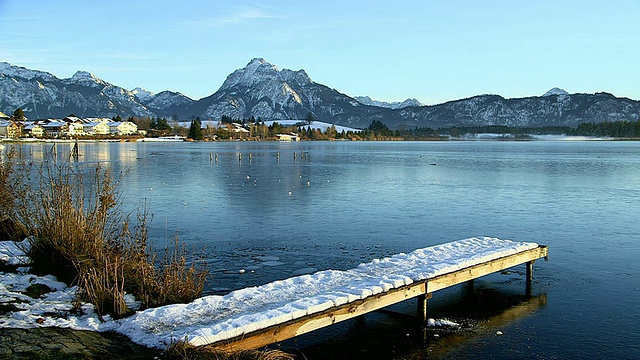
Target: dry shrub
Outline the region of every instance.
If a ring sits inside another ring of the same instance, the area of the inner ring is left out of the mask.
[[[295,360],[294,356],[279,350],[266,349],[262,350],[223,351],[210,346],[201,346],[197,347],[183,341],[175,343],[164,352],[164,358],[171,360],[259,360]]]
[[[148,216],[146,209],[138,211],[137,223],[131,224],[130,215],[121,209],[121,194],[119,190],[119,181],[115,179],[108,168],[104,169],[99,165],[91,169],[69,163],[44,162],[40,167],[28,169],[25,173],[21,195],[17,204],[17,215],[29,232],[33,234],[30,255],[34,264],[33,272],[51,274],[69,283],[79,285],[81,299],[94,304],[99,314],[110,314],[117,318],[127,315],[130,311],[124,301],[124,293],[131,293],[141,302],[143,308],[178,302],[188,302],[201,295],[207,274],[205,269],[188,263],[186,253],[171,257],[156,267],[155,260],[158,256],[149,248],[146,228]],[[165,296],[166,292],[181,296]],[[31,181],[30,176],[36,176],[35,181]]]
[[[14,176],[15,178],[14,166],[16,151],[13,147],[8,150],[2,145],[0,143],[0,219],[12,218],[14,210],[15,188],[13,184]]]
[[[16,182],[17,174],[15,173],[17,152],[13,146],[7,150],[5,146],[0,144],[0,241],[8,240],[21,241],[27,236],[26,230],[20,222],[16,221],[17,217],[16,212],[16,199],[19,195],[22,187],[20,181]]]

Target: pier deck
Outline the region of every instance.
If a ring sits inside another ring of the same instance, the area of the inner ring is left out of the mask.
[[[291,338],[413,298],[418,298],[418,315],[425,320],[427,315],[427,300],[436,291],[522,264],[526,264],[527,293],[530,291],[533,263],[538,259],[548,257],[548,250],[546,246],[528,242],[517,242],[486,237],[461,240],[416,250],[407,254],[399,254],[359,265],[353,269],[344,271],[327,270],[308,275],[302,275],[256,287],[237,290],[223,296],[208,296],[179,307],[153,309],[149,317],[145,317],[144,312],[137,314],[133,326],[139,326],[155,337],[164,341],[184,340],[196,346],[209,345],[230,350],[255,349]],[[162,323],[154,323],[158,317],[157,311],[180,320],[181,328],[164,329]]]

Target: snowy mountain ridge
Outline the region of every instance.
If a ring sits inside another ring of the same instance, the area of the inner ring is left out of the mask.
[[[403,101],[399,101],[389,102],[371,99],[369,96],[353,96],[357,101],[365,105],[376,106],[385,108],[396,109],[400,109],[411,106],[423,106],[423,104],[414,98],[407,99]]]
[[[138,87],[130,91],[105,81],[87,71],[78,71],[69,79],[60,79],[48,73],[0,62],[0,111],[10,114],[20,106],[29,119],[66,116],[72,113],[80,117],[147,116],[161,116],[169,118],[189,119],[197,116],[204,120],[218,120],[224,115],[239,119],[254,117],[264,120],[305,119],[309,113],[319,121],[356,128],[366,128],[375,120],[381,121],[392,129],[400,128],[501,125],[514,126],[576,126],[583,122],[617,121],[621,120],[634,121],[640,119],[640,102],[625,98],[619,98],[607,93],[585,94],[571,94],[559,88],[553,88],[541,96],[507,99],[497,95],[482,95],[425,107],[413,98],[399,103],[378,102],[367,97],[351,97],[325,85],[314,82],[304,70],[279,69],[262,58],[254,58],[246,66],[230,73],[219,89],[210,96],[195,101],[178,92],[164,91],[156,94]]]
[[[136,101],[134,94],[127,90],[104,81],[87,71],[78,71],[69,79],[60,79],[49,73],[24,68],[6,63],[0,63],[0,108],[11,113],[18,107],[22,108],[28,118],[64,117],[72,113],[82,117],[97,116],[111,117],[121,115],[151,116],[152,112]]]

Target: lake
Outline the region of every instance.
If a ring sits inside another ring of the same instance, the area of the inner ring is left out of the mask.
[[[550,262],[539,261],[534,264],[534,279],[531,296],[525,294],[524,266],[435,293],[429,304],[429,317],[450,319],[463,325],[458,329],[425,329],[414,319],[415,300],[282,343],[281,349],[305,355],[307,359],[480,358],[640,358],[640,142],[604,141],[451,141],[447,142],[311,142],[293,143],[261,142],[179,143],[80,143],[81,162],[110,164],[117,172],[126,173],[122,181],[126,207],[133,208],[146,201],[153,216],[151,238],[158,247],[170,243],[177,234],[187,245],[205,249],[203,254],[213,275],[207,293],[219,293],[323,269],[347,269],[372,259],[445,242],[482,235],[549,245]],[[51,144],[24,144],[22,153],[37,159]],[[57,144],[59,153],[68,152],[69,144]]]

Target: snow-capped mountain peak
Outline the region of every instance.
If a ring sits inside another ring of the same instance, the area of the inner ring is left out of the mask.
[[[71,78],[71,80],[85,80],[87,79],[92,80],[94,81],[99,80],[96,76],[89,72],[80,70],[81,71],[77,71]]]
[[[554,96],[565,95],[569,95],[569,93],[563,89],[556,87],[554,87],[541,96],[544,96],[542,97],[549,96]]]
[[[263,65],[264,65],[271,68],[276,71],[278,71],[278,67],[274,65],[269,63],[263,58],[254,58],[249,62],[245,68],[249,69],[254,70]]]
[[[86,71],[78,71],[69,79],[67,79],[68,82],[80,84],[86,86],[95,87],[104,86],[108,84],[102,80],[91,73]]]
[[[137,87],[130,91],[139,99],[139,100],[143,102],[143,103],[151,100],[155,95],[154,93],[140,87]]]
[[[249,87],[270,78],[277,78],[279,71],[277,67],[269,63],[264,58],[253,58],[243,69],[238,69],[229,75],[219,90],[222,90],[232,88],[238,85],[243,85]]]

